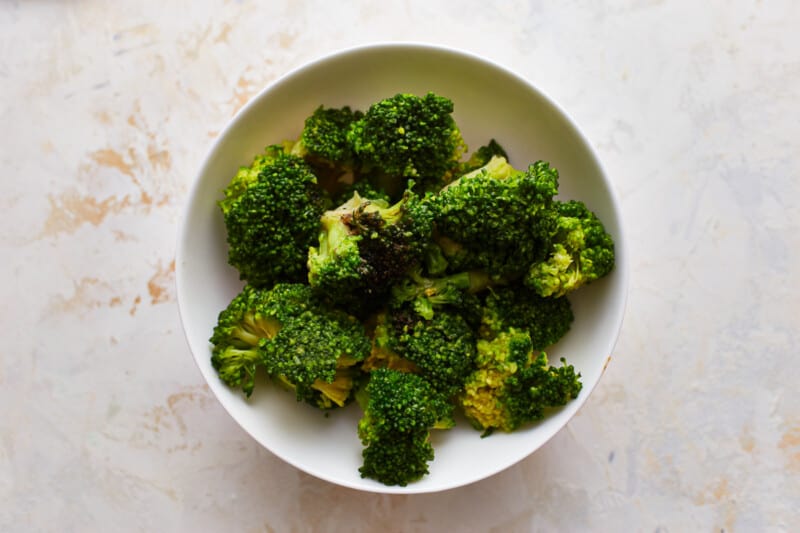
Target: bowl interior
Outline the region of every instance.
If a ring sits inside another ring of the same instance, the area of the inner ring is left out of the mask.
[[[339,53],[292,72],[263,91],[239,112],[214,144],[193,187],[179,240],[176,266],[178,297],[184,329],[193,355],[208,384],[226,410],[258,442],[289,463],[312,475],[348,487],[379,492],[430,492],[456,487],[487,477],[523,459],[552,437],[584,403],[600,377],[616,340],[623,317],[627,284],[626,253],[615,196],[593,151],[568,117],[552,102],[524,80],[486,60],[451,50],[424,45],[374,45]],[[513,434],[496,434],[486,439],[462,421],[455,429],[434,435],[435,459],[426,478],[407,487],[387,487],[359,476],[361,446],[355,431],[359,413],[355,405],[324,418],[319,411],[296,402],[292,396],[262,380],[250,400],[222,385],[210,364],[209,339],[218,314],[242,286],[234,269],[228,265],[224,224],[216,203],[223,189],[240,165],[245,165],[268,144],[299,136],[304,120],[318,105],[367,108],[371,103],[402,91],[421,94],[432,91],[452,99],[455,105],[454,116],[472,150],[494,137],[507,149],[512,164],[519,168],[539,159],[549,160],[560,172],[560,197],[581,199],[600,216],[616,243],[617,266],[610,276],[577,292],[571,299],[576,317],[571,332],[548,352],[553,361],[563,356],[582,373],[584,385],[580,397],[542,422]]]

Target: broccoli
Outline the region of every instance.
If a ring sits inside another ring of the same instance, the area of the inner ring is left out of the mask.
[[[509,158],[505,150],[495,139],[491,139],[488,144],[480,147],[471,155],[467,161],[463,162],[460,166],[460,174],[462,175],[475,170],[487,164],[493,157],[498,156],[508,160]]]
[[[577,397],[581,389],[580,374],[562,358],[560,367],[549,366],[547,356],[543,351],[536,356],[528,333],[510,328],[492,340],[480,339],[477,344],[476,368],[468,377],[458,400],[465,415],[472,423],[476,429],[483,430],[485,436],[497,429],[510,432],[525,424],[541,419],[545,415],[546,409],[564,405],[568,401]]]
[[[380,101],[372,105],[363,116],[352,124],[347,137],[357,158],[362,162],[362,172],[383,175],[385,183],[394,185],[386,188],[390,193],[405,190],[407,180],[413,179],[422,191],[438,190],[447,179],[448,175],[458,168],[459,161],[467,149],[459,129],[452,116],[454,107],[452,101],[444,97],[429,93],[422,97],[403,93]]]
[[[391,200],[389,195],[382,190],[375,188],[368,180],[364,179],[344,185],[336,197],[335,200],[336,205],[342,205],[352,198],[356,192],[362,198],[367,198],[376,201],[384,202],[388,206]]]
[[[390,207],[383,201],[366,199],[355,193],[349,201],[335,209],[324,213],[321,219],[322,230],[319,236],[319,246],[310,248],[308,255],[308,280],[311,285],[345,308],[359,314],[378,304],[394,282],[423,257],[432,232],[433,213],[428,202],[408,189],[402,199]]]
[[[434,452],[429,439],[431,429],[446,429],[453,426],[453,406],[424,379],[417,375],[386,368],[373,370],[366,386],[358,396],[358,401],[364,411],[358,425],[358,435],[364,447],[362,454],[363,464],[360,470],[362,477],[371,478],[388,485],[404,486],[419,479],[428,473],[428,463],[434,459]]]
[[[482,338],[491,339],[512,327],[530,334],[533,350],[542,350],[555,343],[568,332],[574,319],[570,303],[567,298],[542,298],[535,291],[519,284],[514,286],[495,287],[488,291],[482,312],[479,334]]]
[[[262,365],[259,348],[262,339],[274,336],[278,328],[278,323],[269,315],[262,311],[268,304],[269,292],[246,285],[243,289],[218,316],[218,321],[210,341],[213,345],[211,361],[213,367],[218,373],[221,380],[232,388],[241,388],[248,398],[254,390],[256,369]]]
[[[226,198],[219,202],[227,232],[228,262],[239,271],[240,278],[255,286],[268,287],[277,282],[295,282],[303,280],[306,275],[306,259],[309,248],[318,234],[320,217],[329,205],[328,195],[317,186],[317,179],[308,165],[301,158],[280,153],[278,148],[272,148],[267,154],[257,157],[250,169],[241,169],[225,191]]]
[[[546,352],[568,332],[574,319],[569,293],[609,273],[614,265],[614,243],[598,218],[582,202],[557,200],[559,172],[543,160],[519,169],[510,164],[505,150],[495,138],[470,154],[454,117],[453,101],[430,92],[423,96],[401,93],[375,103],[364,112],[348,107],[317,107],[305,121],[300,137],[267,147],[230,180],[219,203],[227,231],[228,260],[246,283],[239,294],[220,312],[211,339],[211,363],[222,382],[250,397],[260,372],[304,402],[322,410],[346,407],[354,398],[363,410],[356,430],[363,447],[360,475],[388,485],[404,486],[425,476],[434,457],[431,432],[452,427],[456,408],[486,437],[495,430],[512,431],[541,419],[551,410],[579,396],[582,376],[561,357],[561,365],[550,365]]]
[[[359,111],[354,111],[348,106],[337,108],[327,108],[320,106],[306,119],[300,138],[292,146],[291,153],[304,158],[314,169],[316,173],[330,191],[337,190],[337,180],[346,174],[353,174],[357,169],[352,150],[347,138],[347,133],[352,123],[361,118],[364,114]]]
[[[524,282],[542,296],[559,297],[608,274],[612,270],[615,259],[613,238],[605,231],[602,221],[580,201],[556,202],[558,215],[557,228],[553,237],[549,255],[544,259],[533,264],[525,278]]]
[[[435,198],[437,209],[436,225],[440,236],[437,241],[450,264],[451,269],[464,270],[477,268],[487,270],[494,280],[518,277],[525,273],[534,261],[545,256],[558,217],[552,200],[558,189],[558,173],[545,162],[534,163],[525,171],[515,170],[503,157],[495,156],[484,166],[462,176],[442,189]]]
[[[373,336],[373,349],[361,368],[367,371],[377,368],[385,367],[418,374],[427,380],[439,391],[447,396],[451,396],[458,392],[473,366],[476,350],[476,341],[474,331],[462,316],[455,311],[441,309],[429,321],[417,313],[408,305],[392,309],[381,315]]]
[[[211,340],[213,345],[212,364],[224,382],[233,387],[241,387],[249,397],[253,389],[255,371],[260,365],[277,381],[295,392],[298,399],[323,409],[345,405],[354,390],[359,372],[355,365],[369,354],[370,342],[360,322],[340,311],[327,308],[308,285],[280,283],[269,290],[259,289],[247,285],[220,315]]]
[[[392,287],[392,299],[394,304],[401,304],[407,302],[411,302],[414,309],[419,315],[428,320],[433,317],[435,308],[447,305],[458,307],[465,302],[469,294],[474,294],[486,288],[489,284],[488,276],[480,271],[467,271],[439,278],[429,278],[422,276],[420,268],[409,270],[405,278]]]

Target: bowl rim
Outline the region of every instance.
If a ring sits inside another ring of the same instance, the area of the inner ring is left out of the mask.
[[[586,149],[587,154],[598,170],[608,195],[612,211],[617,219],[618,227],[614,238],[616,253],[614,271],[618,281],[619,316],[613,335],[609,335],[610,351],[614,350],[620,335],[628,303],[630,278],[626,228],[619,196],[595,148],[570,114],[552,97],[520,74],[494,60],[474,52],[440,44],[416,41],[379,41],[341,48],[329,53],[317,56],[290,69],[265,85],[231,116],[209,146],[199,167],[193,175],[192,182],[181,211],[175,253],[176,265],[175,280],[179,319],[192,358],[205,383],[205,375],[195,354],[186,321],[185,299],[181,296],[186,293],[182,262],[184,244],[189,234],[188,215],[200,194],[202,178],[221,149],[229,134],[250,111],[275,88],[307,70],[311,70],[326,62],[347,56],[370,52],[409,50],[416,52],[433,52],[461,57],[497,70],[514,79],[551,106],[570,128]],[[612,358],[610,353],[594,383],[584,384],[585,394],[572,415],[564,419],[543,442],[515,461],[504,465],[465,482],[460,482],[441,488],[425,488],[415,489],[413,483],[405,487],[383,486],[367,487],[351,484],[307,469],[296,461],[271,449],[239,422],[227,405],[214,395],[223,409],[244,432],[260,446],[286,463],[314,477],[339,486],[370,493],[397,494],[418,494],[442,492],[473,484],[493,476],[512,467],[536,452],[562,430],[582,408],[598,385]]]

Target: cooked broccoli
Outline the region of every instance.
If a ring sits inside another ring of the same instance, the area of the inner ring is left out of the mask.
[[[300,282],[306,275],[306,262],[308,250],[318,235],[320,216],[329,205],[328,196],[317,185],[317,179],[307,164],[300,158],[280,153],[280,148],[271,148],[267,153],[256,158],[252,166],[239,171],[225,191],[226,198],[219,203],[223,213],[227,234],[229,263],[239,271],[240,278],[256,286],[268,287],[277,282]]]
[[[433,216],[429,203],[408,189],[401,200],[389,207],[384,201],[361,198],[356,192],[349,201],[335,209],[324,213],[321,219],[322,230],[319,236],[319,246],[310,248],[308,255],[309,283],[339,304],[356,312],[370,308],[381,303],[379,299],[387,293],[391,285],[422,257],[431,236]]]
[[[395,304],[411,302],[414,309],[419,315],[428,320],[433,317],[435,308],[447,305],[459,308],[470,294],[474,294],[489,286],[489,277],[481,271],[469,271],[438,278],[432,278],[424,277],[418,267],[410,270],[404,279],[400,280],[392,289],[392,299]]]
[[[292,146],[291,153],[304,158],[314,169],[318,176],[330,190],[336,190],[336,180],[345,174],[355,172],[357,167],[350,144],[347,139],[347,133],[352,123],[363,116],[362,112],[353,110],[347,106],[339,108],[327,108],[321,105],[306,119],[300,138]]]
[[[477,344],[476,369],[468,377],[459,399],[465,415],[477,429],[484,431],[484,436],[496,429],[510,432],[527,423],[541,419],[548,408],[565,405],[567,401],[576,398],[581,389],[580,374],[562,358],[562,367],[549,366],[546,354],[542,352],[536,355],[529,334],[512,328],[490,340],[480,339]]]
[[[444,97],[429,93],[422,97],[404,93],[380,101],[372,105],[362,118],[353,123],[348,133],[348,139],[356,156],[361,160],[364,172],[382,175],[389,178],[381,182],[395,185],[386,189],[391,193],[406,189],[406,180],[413,179],[421,190],[437,190],[457,167],[466,147],[460,131],[452,116],[454,107],[452,101]]]
[[[379,324],[373,336],[373,351],[365,361],[363,368],[368,371],[374,368],[385,367],[416,373],[422,376],[447,397],[457,393],[472,368],[476,351],[476,343],[474,331],[462,316],[455,311],[443,309],[435,313],[429,321],[407,306],[389,310],[379,318]]]
[[[352,198],[356,192],[362,198],[366,198],[375,201],[377,200],[389,205],[391,199],[388,194],[372,185],[368,180],[362,179],[349,184],[345,184],[342,188],[340,193],[336,197],[335,205],[342,205]]]
[[[559,297],[608,274],[614,266],[615,257],[613,240],[595,214],[579,201],[556,202],[558,214],[557,228],[553,237],[549,254],[544,260],[534,263],[525,277],[525,283],[542,296]]]
[[[495,156],[484,166],[464,175],[448,185],[436,196],[437,212],[436,224],[440,235],[438,242],[453,269],[464,270],[477,268],[487,270],[494,279],[518,277],[524,273],[535,260],[545,256],[557,219],[553,198],[558,189],[558,173],[545,162],[534,163],[525,171],[515,170],[503,157]]]
[[[222,381],[233,388],[241,388],[248,397],[253,393],[256,370],[261,365],[260,348],[261,340],[274,336],[279,325],[270,314],[265,314],[263,310],[268,309],[269,292],[246,285],[243,289],[218,316],[218,321],[210,341],[213,345],[211,363]]]
[[[508,160],[509,158],[505,150],[495,139],[491,139],[487,145],[482,146],[473,153],[467,161],[463,162],[460,166],[461,175],[470,172],[486,165],[493,157],[498,156]]]
[[[271,290],[257,289],[248,284],[220,315],[211,341],[214,346],[211,362],[223,381],[234,387],[241,387],[248,396],[253,390],[255,369],[262,365],[272,377],[295,392],[298,398],[318,407],[325,408],[344,405],[350,398],[359,372],[355,365],[369,353],[370,343],[361,323],[342,312],[327,308],[307,284],[281,284],[274,285]]]
[[[385,484],[404,486],[419,479],[428,473],[428,463],[434,459],[434,453],[429,438],[431,429],[447,429],[455,424],[452,416],[453,406],[424,379],[420,376],[385,368],[373,370],[363,393],[357,397],[364,413],[358,425],[358,434],[363,446],[363,465],[360,469],[361,476],[371,478]]]
[[[526,332],[530,335],[533,350],[542,350],[554,344],[568,332],[574,319],[570,303],[567,298],[543,298],[534,291],[520,284],[511,286],[495,287],[488,291],[482,313],[480,331],[481,337],[490,339],[511,328]]]
[[[568,332],[574,319],[568,293],[609,273],[614,265],[614,243],[596,216],[580,201],[558,201],[558,172],[543,160],[519,169],[510,164],[505,149],[494,139],[470,153],[453,116],[454,102],[431,92],[423,96],[401,93],[373,104],[365,113],[350,107],[317,107],[306,120],[300,137],[268,147],[230,180],[219,203],[227,230],[228,260],[247,284],[220,314],[211,339],[211,362],[221,381],[250,397],[259,371],[293,393],[298,400],[324,410],[345,406],[355,399],[364,411],[356,430],[363,446],[361,476],[389,485],[404,486],[425,476],[434,457],[431,431],[453,427],[456,407],[485,437],[495,430],[512,431],[531,423],[578,396],[582,387],[579,373],[561,357],[561,366],[550,366],[546,352]]]

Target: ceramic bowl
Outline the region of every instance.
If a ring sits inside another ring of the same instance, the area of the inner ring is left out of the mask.
[[[620,210],[612,185],[589,142],[564,110],[527,80],[486,59],[456,50],[420,44],[379,44],[338,52],[295,69],[265,88],[236,114],[210,149],[191,190],[179,238],[176,265],[177,292],[182,322],[191,352],[211,390],[235,421],[261,445],[288,463],[312,475],[346,487],[382,493],[418,493],[439,491],[469,484],[506,469],[532,454],[558,432],[587,400],[602,375],[620,330],[626,300],[628,264]],[[266,145],[298,137],[306,117],[321,104],[328,107],[348,105],[364,111],[370,104],[400,92],[424,94],[429,90],[454,100],[454,117],[471,149],[495,138],[506,148],[511,162],[517,169],[542,158],[560,170],[560,198],[583,200],[601,219],[616,242],[616,267],[609,276],[576,292],[571,298],[576,319],[570,332],[547,353],[554,362],[563,356],[582,374],[584,386],[578,398],[540,422],[512,434],[496,433],[486,439],[462,420],[452,431],[436,432],[434,439],[435,457],[427,477],[406,487],[389,487],[359,476],[362,448],[355,431],[360,412],[356,404],[325,416],[268,382],[258,383],[250,399],[221,383],[210,363],[209,338],[219,313],[242,287],[236,271],[228,265],[225,229],[217,203],[223,189],[240,165],[247,165]]]

